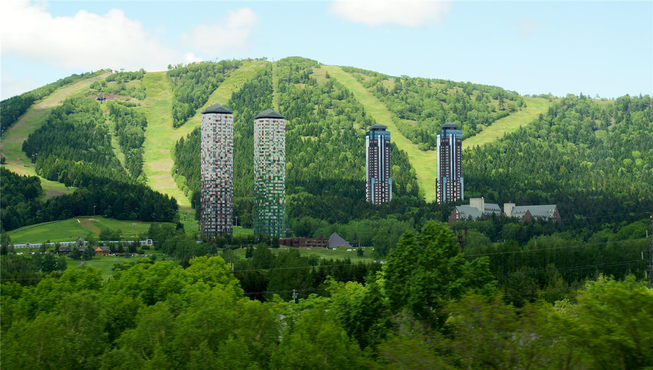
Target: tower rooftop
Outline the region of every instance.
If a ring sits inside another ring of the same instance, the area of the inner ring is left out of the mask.
[[[441,126],[441,129],[454,129],[458,130],[460,128],[457,125],[451,122],[448,122]]]
[[[215,104],[208,107],[202,111],[202,114],[208,114],[212,113],[223,114],[232,114],[233,112],[230,108],[223,106],[219,104]]]
[[[380,124],[377,123],[377,124],[372,125],[370,128],[370,130],[386,130],[387,128],[387,126]]]
[[[254,119],[269,118],[281,119],[285,119],[285,117],[279,113],[271,109],[266,109],[258,114]]]

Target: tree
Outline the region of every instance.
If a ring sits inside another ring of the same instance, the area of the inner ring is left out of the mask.
[[[466,261],[460,253],[453,234],[444,224],[431,221],[424,226],[420,234],[407,233],[402,236],[397,247],[390,255],[385,266],[386,290],[392,310],[396,312],[405,307],[419,319],[428,321],[431,326],[440,327],[446,317],[442,309],[449,300],[458,298],[471,288],[489,295],[494,291],[495,281],[489,270],[487,259],[476,259],[470,262]]]
[[[349,339],[344,330],[340,328],[329,314],[318,308],[303,312],[301,316],[292,329],[289,327],[285,334],[281,343],[272,356],[271,363],[271,368],[320,369],[349,369],[362,367],[363,363],[362,353],[356,343]]]
[[[653,290],[646,287],[644,282],[638,281],[631,274],[623,281],[618,281],[602,276],[595,281],[588,281],[577,297],[578,305],[559,310],[558,322],[563,333],[570,338],[572,344],[584,348],[589,357],[593,368],[640,368],[648,366],[653,363]]]
[[[94,246],[92,246],[90,242],[86,246],[82,255],[82,257],[84,260],[88,260],[92,259],[95,255],[95,251]]]

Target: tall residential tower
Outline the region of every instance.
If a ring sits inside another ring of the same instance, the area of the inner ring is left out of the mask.
[[[462,167],[462,132],[457,125],[449,122],[442,125],[440,135],[437,135],[437,167],[436,190],[436,199],[438,203],[444,203],[464,199],[464,183]]]
[[[386,126],[380,124],[376,124],[370,127],[370,131],[366,135],[366,201],[376,205],[392,201],[392,180],[390,176],[391,162],[391,155],[390,132],[386,130]]]
[[[285,120],[282,115],[270,109],[267,109],[258,114],[254,120],[254,235],[264,235],[272,237],[285,237]]]
[[[201,133],[201,212],[200,219],[202,236],[214,237],[228,234],[232,234],[233,224],[233,121],[232,110],[223,106],[215,104],[207,108],[202,112]]]

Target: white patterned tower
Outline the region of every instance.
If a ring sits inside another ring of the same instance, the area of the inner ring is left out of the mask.
[[[285,237],[285,120],[282,115],[270,109],[267,109],[258,114],[254,120],[254,235],[263,235],[273,237]]]
[[[206,237],[213,237],[232,234],[233,228],[233,120],[232,109],[216,104],[207,108],[202,112],[201,135],[201,215],[200,219],[201,234]]]

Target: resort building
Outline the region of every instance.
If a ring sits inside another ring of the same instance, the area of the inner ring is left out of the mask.
[[[232,234],[233,230],[233,120],[232,109],[216,104],[207,108],[202,112],[201,133],[201,192],[200,201],[201,205],[200,224],[201,234],[206,237],[213,237]]]

